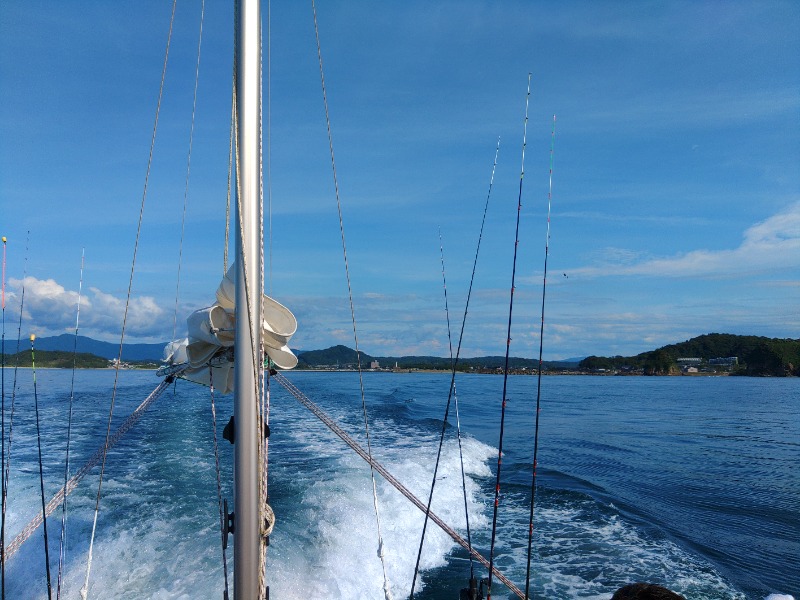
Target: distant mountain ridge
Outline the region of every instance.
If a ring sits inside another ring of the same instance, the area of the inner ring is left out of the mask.
[[[583,359],[575,358],[562,361],[544,361],[543,366],[550,369],[577,369],[586,370],[636,368],[655,374],[674,372],[677,359],[683,357],[711,358],[737,356],[739,360],[737,374],[758,375],[800,375],[800,340],[770,338],[724,334],[706,334],[675,344],[669,345],[631,357],[607,357],[589,356]],[[321,350],[296,351],[299,368],[355,368],[358,363],[356,351],[342,344]],[[431,356],[372,356],[360,351],[362,368],[368,369],[374,360],[383,368],[450,370],[450,358]],[[161,360],[166,343],[125,343],[123,347],[122,359],[129,362]],[[77,336],[77,353],[95,355],[108,360],[118,358],[119,344],[95,340],[84,336]],[[35,350],[73,353],[76,337],[70,333],[57,336],[36,338]],[[459,369],[466,371],[495,371],[504,367],[505,356],[459,358]],[[530,358],[509,357],[509,368],[518,371],[530,371],[537,368],[538,360]],[[6,340],[5,350],[10,355],[16,352],[16,340]],[[21,340],[19,347],[21,352],[30,349],[29,340]]]
[[[139,343],[124,343],[123,348],[122,361],[160,361],[163,356],[163,351],[166,343],[155,343],[151,344]],[[92,354],[109,360],[118,358],[119,352],[119,343],[113,343],[100,341],[84,336],[78,335],[77,340],[77,353]],[[35,342],[35,350],[68,352],[72,352],[75,347],[75,334],[62,334],[57,336],[47,337],[36,337]],[[16,340],[6,340],[6,352],[16,352]],[[30,350],[30,342],[27,338],[19,341],[19,351]]]

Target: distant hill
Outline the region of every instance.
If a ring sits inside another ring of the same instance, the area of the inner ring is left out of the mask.
[[[166,343],[149,344],[125,343],[123,347],[123,361],[161,361]],[[91,354],[107,359],[117,358],[119,353],[119,344],[100,341],[87,337],[79,335],[77,339],[77,352]],[[75,346],[75,336],[71,334],[63,334],[58,336],[46,337],[37,337],[35,341],[35,349],[46,351],[59,351],[72,353]],[[30,350],[30,340],[22,339],[19,345],[20,350]],[[16,350],[16,340],[6,340],[6,350]]]
[[[591,356],[581,361],[580,367],[587,370],[606,369],[634,369],[641,370],[646,374],[666,374],[678,371],[678,358],[698,358],[705,363],[716,358],[737,357],[737,366],[732,370],[732,374],[759,376],[783,376],[800,375],[800,340],[711,333],[678,343],[669,345],[631,357],[605,357]]]
[[[356,367],[358,363],[358,359],[356,351],[343,345],[338,345],[322,350],[318,350],[298,352],[298,365],[300,368],[323,367],[330,367],[347,368]],[[369,364],[373,358],[360,351],[362,367],[368,368]]]
[[[107,359],[88,353],[79,353],[75,354],[71,351],[54,351],[40,350],[36,349],[34,354],[35,362],[37,368],[67,368],[72,369],[73,365],[78,368],[107,368],[109,364]],[[28,349],[6,357],[6,364],[22,367],[32,367],[32,362],[31,351]]]
[[[358,365],[356,351],[344,345],[337,345],[324,350],[298,352],[298,368],[354,368]],[[382,368],[438,370],[451,370],[451,362],[449,358],[430,356],[371,356],[361,351],[361,368],[369,368],[371,361],[377,361]],[[458,368],[462,371],[491,371],[504,368],[505,356],[489,356],[473,358],[460,358]],[[509,367],[513,370],[531,370],[537,368],[538,360],[525,358],[509,357]],[[576,368],[578,360],[574,362],[563,361],[545,362],[545,366],[551,368]]]

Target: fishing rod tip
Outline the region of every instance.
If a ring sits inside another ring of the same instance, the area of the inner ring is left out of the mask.
[[[30,337],[30,341],[33,343],[35,339],[35,334],[31,334]]]
[[[5,244],[7,242],[7,238],[4,236],[2,236],[2,242]]]

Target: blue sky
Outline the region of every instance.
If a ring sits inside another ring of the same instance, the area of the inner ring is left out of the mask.
[[[800,6],[795,2],[318,2],[317,10],[361,350],[373,355],[448,354],[438,231],[442,232],[453,336],[458,334],[498,137],[501,145],[462,350],[464,356],[504,353],[528,75],[532,74],[511,354],[538,355],[552,116],[557,115],[544,358],[636,353],[710,332],[800,338]],[[73,332],[82,249],[86,251],[80,333],[100,339],[118,341],[171,10],[168,1],[5,2],[0,5],[0,233],[7,237],[6,336],[14,338],[25,270],[23,335]],[[272,200],[272,264],[266,287],[299,317],[293,347],[311,349],[353,343],[310,3],[274,2],[271,8],[269,190]],[[200,3],[179,1],[147,197],[127,337],[131,341],[162,341],[172,337]],[[178,308],[178,335],[188,311],[209,304],[222,271],[230,115],[231,3],[207,1]]]

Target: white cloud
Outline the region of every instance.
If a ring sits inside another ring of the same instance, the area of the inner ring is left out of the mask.
[[[9,279],[10,294],[7,299],[7,308],[12,320],[18,320],[20,303],[24,287],[23,328],[38,335],[55,335],[75,330],[79,295],[77,291],[68,290],[54,280],[28,276],[23,279]],[[80,312],[79,333],[100,339],[112,339],[120,335],[125,307],[125,300],[91,287],[80,296]],[[171,332],[171,321],[167,311],[160,307],[154,298],[147,296],[131,297],[127,318],[126,336],[164,340]]]
[[[605,266],[571,269],[570,274],[588,276],[643,276],[666,277],[714,277],[800,269],[800,202],[796,202],[783,211],[751,227],[744,232],[742,243],[736,248],[715,251],[702,249],[670,257],[652,258],[639,261],[634,260],[635,255],[615,248]]]

